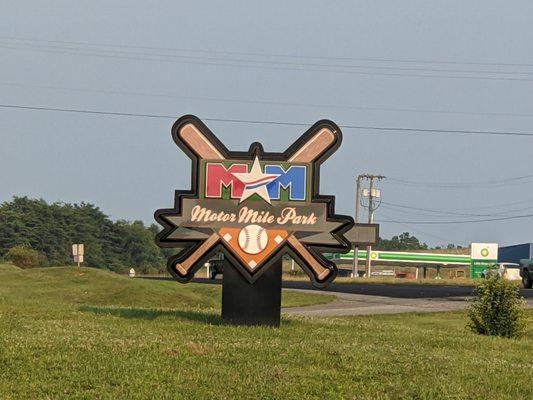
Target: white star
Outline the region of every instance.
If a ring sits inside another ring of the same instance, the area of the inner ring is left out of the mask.
[[[245,184],[245,186],[239,204],[254,194],[258,195],[268,203],[271,204],[270,198],[268,194],[267,185],[271,182],[278,178],[281,174],[266,174],[262,172],[258,157],[256,156],[250,172],[246,173],[233,173],[232,175]]]

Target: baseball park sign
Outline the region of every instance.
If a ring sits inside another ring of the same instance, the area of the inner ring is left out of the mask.
[[[351,245],[343,235],[354,225],[351,217],[334,214],[334,197],[319,194],[321,165],[340,145],[342,138],[341,130],[332,121],[322,120],[317,122],[283,153],[266,153],[260,143],[253,143],[247,152],[229,151],[196,116],[188,115],[177,120],[172,129],[172,136],[175,142],[192,160],[192,177],[191,190],[176,190],[174,208],[157,210],[154,217],[164,228],[155,238],[159,246],[183,248],[180,252],[168,260],[167,266],[170,273],[180,282],[190,281],[196,271],[216,254],[222,252],[225,258],[223,290],[223,317],[226,292],[226,279],[238,272],[247,286],[239,283],[241,290],[260,290],[259,280],[281,281],[281,257],[288,253],[309,276],[314,286],[324,288],[335,278],[337,271],[335,264],[323,256],[322,252],[347,252]],[[277,290],[277,285],[267,284],[270,291]]]

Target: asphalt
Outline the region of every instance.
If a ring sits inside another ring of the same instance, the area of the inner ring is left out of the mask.
[[[289,315],[297,315],[309,317],[343,316],[356,315],[391,314],[410,312],[424,313],[431,312],[455,311],[464,309],[468,304],[468,298],[472,296],[473,286],[459,286],[416,284],[333,283],[325,290],[316,289],[309,282],[299,281],[284,281],[282,287],[286,289],[335,295],[336,299],[330,303],[301,307],[297,307],[282,309],[282,313]],[[521,295],[526,299],[528,307],[533,307],[533,289],[521,289]],[[208,284],[221,284],[221,279],[212,280],[204,278],[196,278],[193,282]],[[172,278],[146,278],[153,279],[172,280]]]
[[[455,297],[467,297],[472,296],[474,287],[470,286],[433,285],[425,284],[388,284],[366,283],[332,283],[325,289],[327,292],[344,293],[395,298],[412,299],[444,298]],[[323,291],[312,286],[310,282],[302,281],[282,281],[283,288],[293,289],[312,290]],[[202,278],[196,278],[193,282],[204,283],[213,283],[220,284],[222,279],[213,280]],[[520,294],[525,298],[533,298],[533,289],[521,289]]]
[[[468,304],[465,297],[431,298],[397,298],[325,291],[324,293],[333,295],[337,298],[329,303],[302,307],[282,308],[282,313],[288,315],[297,315],[311,317],[348,316],[359,315],[396,314],[410,312],[422,313],[433,312],[455,311],[464,309]],[[311,292],[307,290],[294,289],[287,289],[292,290]]]

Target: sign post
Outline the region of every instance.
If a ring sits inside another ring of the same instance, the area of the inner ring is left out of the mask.
[[[280,315],[282,256],[287,253],[309,276],[314,286],[324,288],[336,277],[337,269],[334,263],[323,256],[322,252],[346,252],[352,244],[343,236],[353,225],[352,217],[334,214],[334,197],[319,194],[320,165],[340,146],[342,135],[337,125],[327,119],[317,122],[283,153],[266,153],[260,143],[252,143],[248,151],[229,151],[209,129],[196,117],[188,115],[177,120],[172,129],[172,136],[175,142],[192,160],[192,182],[190,190],[176,190],[173,208],[156,210],[155,219],[164,227],[155,240],[160,247],[182,247],[181,251],[168,259],[167,268],[175,279],[183,283],[190,281],[198,269],[218,253],[224,253],[222,318],[225,323],[234,324],[279,326]]]
[[[73,244],[72,247],[72,253],[74,260],[75,263],[77,263],[77,266],[80,267],[80,264],[84,262],[84,244]]]

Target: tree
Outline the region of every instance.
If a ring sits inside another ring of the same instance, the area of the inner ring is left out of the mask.
[[[15,246],[7,252],[6,258],[10,261],[15,265],[21,268],[25,269],[37,267],[39,265],[40,257],[40,253],[32,249],[22,246]]]
[[[380,238],[378,243],[375,249],[382,250],[396,251],[419,250],[424,250],[428,248],[427,243],[421,243],[415,236],[411,236],[409,232],[405,232],[399,235],[394,236],[389,240]]]
[[[526,322],[526,318],[524,312],[525,301],[520,295],[518,286],[513,282],[499,276],[489,275],[488,277],[477,284],[474,294],[475,296],[468,310],[468,314],[470,321],[468,325],[471,330],[477,333],[485,335],[499,336],[511,338],[520,336],[524,331]]]
[[[145,227],[142,221],[135,221],[131,224],[126,221],[117,221],[117,227],[120,231],[120,237],[122,242],[122,246],[128,256],[126,262],[129,267],[133,267],[137,269],[146,270],[152,268],[156,268],[164,263],[163,257],[159,247],[155,244],[153,232]]]
[[[165,268],[163,253],[154,243],[154,238],[159,229],[156,224],[148,228],[140,221],[120,221],[114,222],[97,207],[89,203],[72,204],[68,203],[56,203],[48,204],[42,199],[30,199],[26,197],[15,197],[12,201],[1,203],[0,208],[0,258],[5,256],[12,247],[19,246],[33,249],[45,255],[44,259],[50,265],[62,265],[72,263],[71,248],[72,243],[83,243],[85,247],[85,265],[121,272],[132,267],[137,268],[155,268],[161,270]]]

